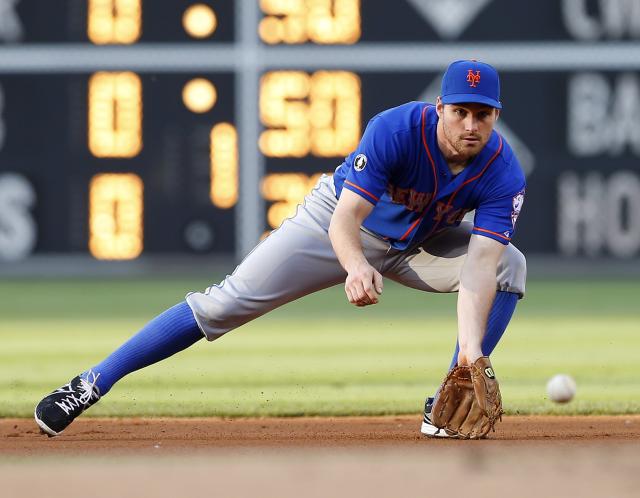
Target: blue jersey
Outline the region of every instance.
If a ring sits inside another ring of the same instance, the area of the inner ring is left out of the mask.
[[[459,225],[466,213],[475,209],[473,233],[491,238],[507,245],[513,236],[516,221],[524,199],[525,177],[516,157],[505,139],[494,131],[485,147],[463,171],[456,175],[452,174],[437,144],[436,130],[438,119],[435,106],[419,102],[411,102],[383,112],[371,119],[357,149],[335,170],[334,179],[337,197],[345,187],[375,205],[363,224],[366,229],[388,240],[395,249],[405,249],[413,244],[419,243],[446,228]]]

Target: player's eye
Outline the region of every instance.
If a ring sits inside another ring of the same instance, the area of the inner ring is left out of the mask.
[[[462,109],[456,109],[455,112],[459,117],[464,117],[466,114],[466,112]]]

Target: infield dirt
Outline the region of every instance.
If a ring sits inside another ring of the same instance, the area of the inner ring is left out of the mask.
[[[420,416],[381,417],[221,419],[196,418],[182,419],[79,419],[60,438],[43,437],[31,419],[0,419],[0,497],[90,496],[94,498],[129,496],[175,497],[180,496],[270,497],[383,496],[456,496],[493,497],[590,496],[636,497],[640,489],[640,416],[540,417],[506,417],[491,438],[483,441],[461,441],[423,438],[419,433]]]

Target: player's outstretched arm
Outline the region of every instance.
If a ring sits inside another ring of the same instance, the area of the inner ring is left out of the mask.
[[[357,306],[364,306],[377,303],[383,287],[382,276],[369,263],[363,253],[360,236],[360,228],[363,221],[370,213],[374,206],[366,200],[348,189],[343,189],[330,223],[329,234],[332,245],[340,263],[348,275],[345,282],[345,291],[349,302]]]
[[[444,431],[446,435],[466,439],[475,439],[484,438],[495,426],[503,413],[501,396],[498,383],[489,358],[482,355],[481,344],[485,331],[488,317],[496,292],[496,276],[498,263],[506,246],[490,238],[472,234],[466,259],[462,269],[458,299],[458,337],[460,349],[457,366],[450,370],[439,389],[426,423]],[[422,431],[427,434],[440,435],[440,431],[428,432]]]
[[[498,263],[506,246],[490,238],[473,234],[470,240],[467,257],[463,266],[460,279],[460,286],[457,304],[458,322],[458,336],[460,348],[458,359],[458,365],[470,365],[482,356],[481,343],[484,336],[487,320],[496,292],[496,276]]]

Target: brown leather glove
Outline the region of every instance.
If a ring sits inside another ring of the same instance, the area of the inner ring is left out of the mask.
[[[495,423],[500,420],[503,412],[499,385],[488,357],[481,357],[469,366],[456,366],[448,374],[440,388],[439,393],[432,409],[432,421],[434,425],[445,430],[450,435],[465,439],[478,439],[486,437],[489,431],[494,430]]]

